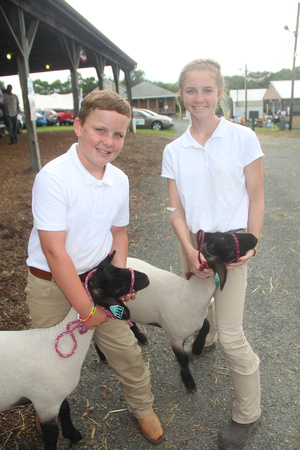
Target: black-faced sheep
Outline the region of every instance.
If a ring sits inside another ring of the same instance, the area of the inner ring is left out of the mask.
[[[32,402],[37,413],[46,449],[51,450],[56,449],[59,430],[56,421],[58,414],[61,420],[63,435],[74,443],[79,441],[82,437],[80,432],[76,430],[71,421],[69,405],[66,398],[76,387],[79,383],[81,368],[93,336],[93,331],[89,330],[78,320],[76,312],[72,307],[65,319],[57,325],[46,329],[34,329],[22,331],[0,331],[0,384],[1,388],[0,403],[0,412],[19,405]],[[118,308],[123,307],[124,303],[119,298],[125,295],[130,291],[131,287],[136,291],[145,288],[149,283],[148,277],[142,273],[134,271],[134,281],[132,286],[132,274],[129,270],[115,267],[110,264],[114,254],[107,258],[97,267],[94,288],[97,292],[97,297],[94,301],[108,310],[112,306]],[[122,319],[129,319],[129,314],[126,307]]]
[[[181,377],[187,389],[191,390],[195,389],[195,383],[189,369],[189,357],[184,348],[184,344],[187,338],[193,335],[196,331],[200,330],[192,346],[192,352],[197,355],[202,352],[207,334],[209,330],[209,324],[206,318],[208,306],[216,288],[214,277],[206,279],[202,286],[201,292],[199,292],[199,278],[193,276],[188,280],[173,273],[159,269],[143,261],[133,258],[128,258],[127,265],[135,270],[147,273],[150,283],[148,287],[137,295],[137,299],[133,302],[128,302],[127,305],[130,311],[130,320],[134,323],[147,324],[161,327],[165,332],[181,368]],[[221,290],[226,282],[227,270],[226,265],[244,255],[249,250],[255,247],[257,240],[254,235],[247,233],[237,233],[233,236],[229,233],[206,233],[200,237],[201,245],[201,251],[209,265],[219,277]],[[143,344],[147,340],[135,324],[133,330],[138,340]],[[101,352],[97,349],[101,359],[103,359]]]

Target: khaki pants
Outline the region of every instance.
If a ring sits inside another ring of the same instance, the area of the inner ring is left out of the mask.
[[[152,412],[153,398],[151,391],[150,377],[148,369],[142,358],[141,350],[137,343],[135,336],[131,331],[129,325],[124,321],[116,319],[117,320],[111,320],[97,327],[94,332],[93,339],[105,355],[108,363],[115,373],[122,386],[125,398],[130,412],[138,419],[146,416]],[[27,302],[30,312],[33,328],[47,328],[56,325],[64,319],[70,309],[71,305],[58,287],[54,281],[45,281],[34,276],[28,271],[28,276],[27,285],[25,291],[27,295]]]
[[[230,369],[232,383],[234,390],[234,396],[232,417],[234,421],[245,424],[256,421],[261,416],[260,401],[260,388],[259,359],[252,349],[245,337],[242,324],[246,289],[247,283],[247,263],[232,270],[228,271],[226,283],[222,291],[217,287],[214,293],[214,302],[210,304],[208,319],[213,330],[208,334],[209,342],[205,341],[207,345],[215,341],[215,333],[217,333],[218,344]],[[184,276],[189,270],[189,264],[182,248],[180,248],[182,267]],[[195,235],[191,233],[191,238],[194,248],[197,248],[197,240]]]

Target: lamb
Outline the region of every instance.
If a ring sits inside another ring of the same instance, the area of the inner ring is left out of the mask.
[[[0,383],[1,387],[0,406],[0,412],[19,405],[32,402],[38,416],[38,420],[43,437],[45,449],[50,450],[56,449],[59,431],[56,421],[58,414],[61,420],[63,436],[70,439],[72,443],[78,442],[82,437],[80,432],[73,426],[70,415],[70,409],[66,398],[76,387],[79,383],[81,368],[93,336],[93,331],[87,329],[82,322],[78,320],[76,312],[72,307],[64,320],[57,325],[47,329],[34,329],[22,331],[0,331],[0,358],[2,362],[0,369]],[[120,318],[124,303],[119,298],[127,294],[132,288],[136,291],[145,288],[149,283],[148,277],[143,273],[115,267],[110,264],[115,252],[100,263],[96,271],[97,276],[94,280],[93,289],[97,291],[97,298],[96,303],[113,312],[117,309],[117,318]],[[128,319],[129,315],[126,308],[121,319]]]
[[[206,336],[209,331],[209,324],[206,318],[208,305],[213,295],[215,288],[215,282],[213,278],[207,279],[203,286],[203,290],[199,292],[199,281],[196,276],[192,276],[189,280],[172,273],[157,268],[143,261],[133,258],[128,258],[127,265],[137,270],[147,273],[151,284],[143,291],[138,293],[136,301],[127,303],[130,311],[130,320],[135,323],[154,325],[163,328],[181,368],[181,377],[188,390],[194,390],[196,386],[189,369],[189,357],[184,348],[184,342],[195,332],[200,330],[192,346],[192,352],[197,355],[201,353],[204,346]],[[225,285],[227,273],[226,264],[237,260],[249,250],[255,247],[257,240],[254,235],[247,233],[207,233],[201,232],[198,237],[201,252],[205,257],[208,264],[219,276],[221,290]],[[143,343],[147,340],[135,325],[133,330],[138,340]],[[103,354],[97,349],[99,356],[103,361]]]

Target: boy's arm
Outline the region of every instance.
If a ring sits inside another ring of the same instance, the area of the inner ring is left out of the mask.
[[[42,249],[46,257],[50,270],[55,281],[70,303],[79,314],[81,318],[85,319],[90,314],[93,304],[86,293],[78,275],[74,265],[70,257],[65,249],[66,233],[65,231],[45,231],[39,230],[39,235]],[[108,320],[102,307],[97,306],[96,311],[87,324],[87,328],[91,329],[98,325],[99,325]]]
[[[117,250],[113,260],[113,265],[117,267],[124,268],[126,267],[127,256],[128,252],[128,240],[127,236],[126,227],[118,227],[112,226],[111,228],[111,232],[113,237],[113,241],[111,251]]]

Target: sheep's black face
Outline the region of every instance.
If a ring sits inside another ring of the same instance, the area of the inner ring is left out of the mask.
[[[235,261],[237,257],[237,249],[234,237],[229,233],[214,232],[216,233],[205,233],[204,240],[201,251],[202,252],[210,267],[219,275],[221,288],[222,289],[226,281],[227,273],[226,263]],[[235,233],[239,243],[239,248],[240,256],[244,256],[247,251],[255,247],[257,243],[257,239],[252,233]]]
[[[100,263],[97,269],[90,277],[88,281],[88,289],[95,303],[109,310],[111,306],[120,306],[124,309],[121,317],[117,316],[116,317],[127,321],[130,317],[130,313],[125,303],[119,299],[129,293],[131,285],[131,272],[127,269],[119,268],[112,265],[110,263],[114,254],[111,257],[107,257],[104,261]],[[133,288],[136,291],[142,290],[149,285],[149,280],[146,274],[134,270],[134,276],[135,278]]]

